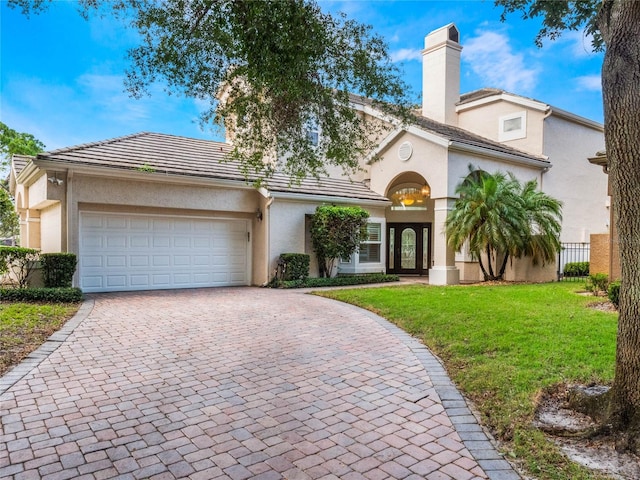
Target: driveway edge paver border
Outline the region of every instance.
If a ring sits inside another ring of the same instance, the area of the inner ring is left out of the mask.
[[[420,341],[386,319],[367,310],[353,305],[344,303],[348,307],[370,318],[392,334],[411,350],[424,367],[428,374],[447,414],[465,446],[491,480],[521,480],[521,476],[517,473],[509,462],[498,452],[495,439],[481,426],[466,400],[452,382],[440,360]]]
[[[85,299],[74,316],[65,323],[59,330],[54,333],[38,348],[32,352],[17,365],[11,369],[0,378],[0,397],[14,385],[28,374],[61,345],[75,329],[79,325],[88,317],[94,306],[94,300],[90,299]]]

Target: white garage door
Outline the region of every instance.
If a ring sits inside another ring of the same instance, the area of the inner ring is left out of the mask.
[[[80,212],[79,265],[80,288],[86,292],[164,289],[241,285],[249,285],[249,226],[247,220],[214,219],[167,216]]]

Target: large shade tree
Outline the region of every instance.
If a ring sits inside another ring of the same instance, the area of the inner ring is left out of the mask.
[[[35,155],[44,150],[45,146],[42,142],[29,133],[19,132],[0,122],[0,153],[2,156],[2,167],[8,166],[12,156],[16,154],[25,155]]]
[[[510,258],[530,257],[535,264],[553,261],[560,246],[559,240],[561,213],[561,202],[538,190],[536,180],[529,181],[522,184],[511,174],[496,173],[490,174],[470,167],[470,174],[456,187],[456,192],[459,196],[445,223],[448,245],[459,251],[467,244],[472,256],[478,261],[485,280],[502,280]]]
[[[370,151],[382,126],[379,122],[369,121],[351,104],[351,94],[357,94],[373,100],[381,110],[391,110],[399,119],[408,117],[407,89],[389,56],[386,44],[370,27],[348,19],[342,14],[333,15],[322,11],[314,0],[77,0],[81,13],[86,16],[96,12],[117,14],[139,33],[140,45],[129,51],[130,63],[125,85],[135,97],[146,94],[149,86],[159,80],[169,91],[208,102],[209,107],[202,116],[203,123],[215,123],[229,127],[235,137],[230,157],[240,161],[245,175],[260,179],[267,177],[277,169],[284,171],[294,179],[326,172],[326,165],[340,166],[347,172],[357,170],[359,157]],[[38,13],[49,7],[51,0],[9,0],[9,5],[20,8],[27,14]]]
[[[44,150],[45,145],[32,134],[23,132],[18,132],[0,121],[0,142],[1,168],[7,168],[13,155],[35,155]],[[5,178],[0,183],[0,236],[5,237],[15,237],[19,232],[19,219],[15,211],[14,205],[8,190]]]
[[[503,19],[510,13],[519,12],[526,18],[542,17],[543,25],[536,40],[539,45],[545,37],[554,38],[566,30],[584,29],[586,33],[592,35],[594,48],[605,50],[602,71],[602,85],[604,108],[604,129],[610,185],[613,198],[614,223],[618,232],[621,272],[615,377],[610,394],[608,414],[605,426],[616,434],[619,448],[640,452],[640,263],[640,120],[640,2],[625,0],[546,1],[541,0],[496,0],[496,4],[504,7]]]

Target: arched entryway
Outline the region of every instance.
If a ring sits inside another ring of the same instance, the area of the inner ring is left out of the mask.
[[[432,237],[433,203],[430,197],[431,189],[429,185],[421,175],[411,172],[399,176],[390,186],[386,197],[393,202],[387,210],[387,263],[386,268],[388,273],[407,275],[427,275],[432,263]]]

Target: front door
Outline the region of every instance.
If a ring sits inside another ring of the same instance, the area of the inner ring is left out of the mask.
[[[387,243],[388,247],[387,264],[387,272],[394,274],[409,274],[426,275],[430,266],[431,260],[431,223],[387,223]]]

